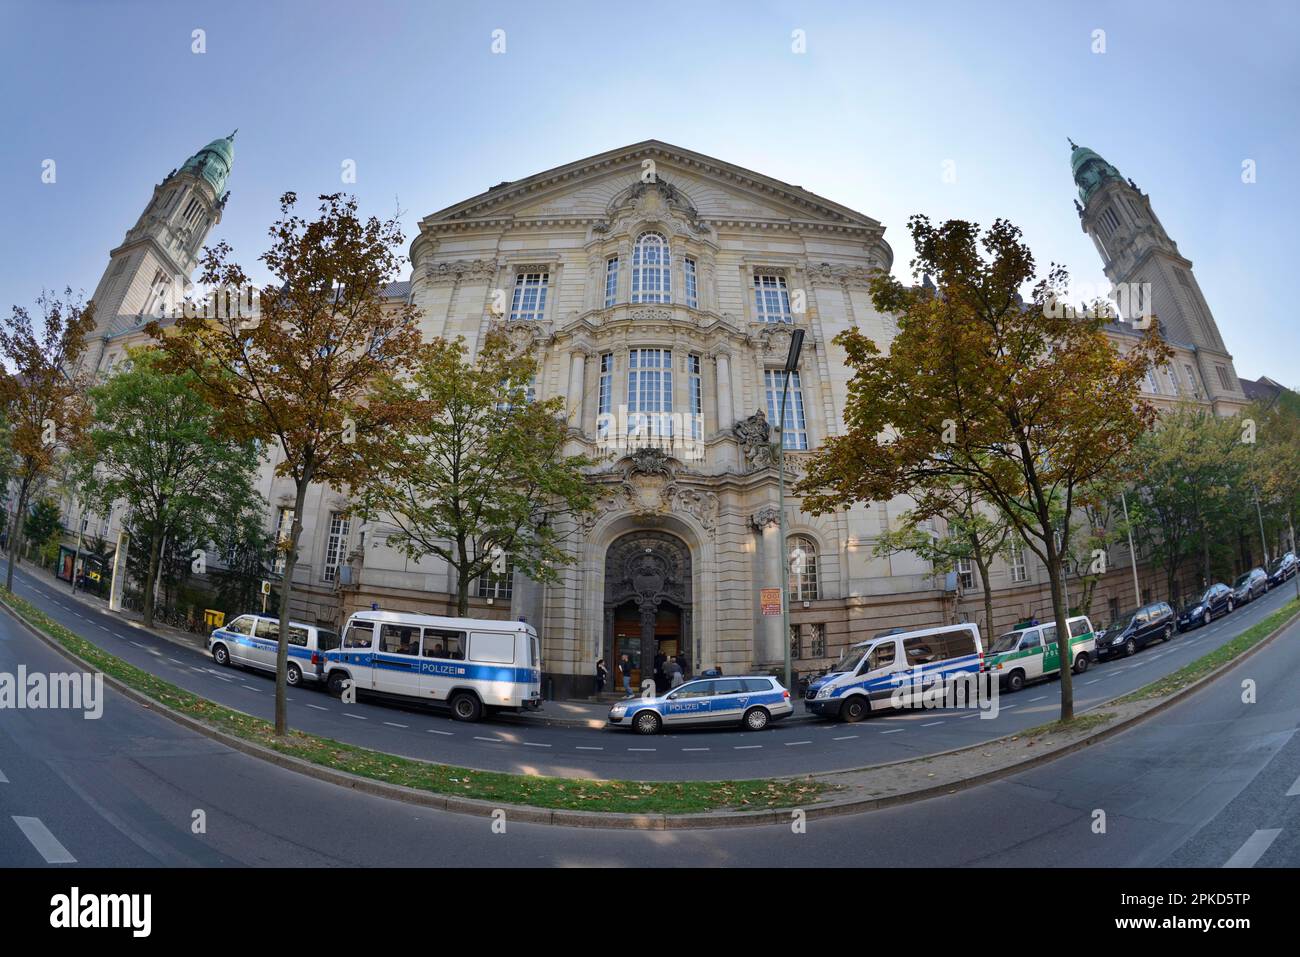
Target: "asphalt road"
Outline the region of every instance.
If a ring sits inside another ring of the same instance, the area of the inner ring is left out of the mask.
[[[1300,856],[1300,624],[1271,645],[1173,708],[1097,746],[1007,779],[949,796],[876,812],[808,822],[805,834],[786,826],[695,831],[637,832],[511,824],[507,809],[505,833],[493,833],[490,820],[412,807],[319,782],[232,751],[108,691],[99,721],[69,710],[9,711],[0,722],[0,866],[272,865],[739,866],[749,865],[956,866],[1297,866]],[[0,672],[69,670],[67,661],[0,614]],[[1255,682],[1255,703],[1243,703],[1242,681]],[[1099,811],[1105,814],[1105,833],[1094,830]],[[195,834],[195,812],[203,812],[204,829]]]
[[[908,759],[980,743],[1053,720],[1060,712],[1059,682],[1054,679],[1029,686],[1015,695],[1001,695],[997,718],[983,718],[978,709],[914,711],[875,715],[857,725],[828,721],[777,722],[761,733],[712,729],[683,730],[649,739],[615,727],[601,730],[487,721],[473,726],[454,721],[442,710],[363,699],[349,706],[310,685],[289,691],[290,726],[338,740],[401,755],[478,769],[565,776],[655,780],[713,780],[832,771]],[[158,638],[71,598],[47,574],[30,574],[19,566],[15,590],[68,628],[133,664],[220,704],[269,719],[273,716],[274,682],[271,675],[258,671],[218,668],[207,655]],[[1166,675],[1230,639],[1284,604],[1295,592],[1290,581],[1234,613],[1165,643],[1150,646],[1131,658],[1099,664],[1074,680],[1077,713]]]

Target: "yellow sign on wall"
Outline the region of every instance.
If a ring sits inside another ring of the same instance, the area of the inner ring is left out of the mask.
[[[760,607],[762,616],[780,616],[782,612],[782,588],[764,588],[760,590]]]

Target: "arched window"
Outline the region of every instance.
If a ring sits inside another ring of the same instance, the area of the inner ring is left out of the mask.
[[[791,601],[811,601],[819,598],[817,555],[817,545],[809,536],[791,536],[788,540],[789,548],[788,555],[789,589]]]
[[[657,302],[666,303],[671,301],[670,258],[669,246],[665,237],[657,232],[646,232],[637,239],[633,252],[631,301],[635,303],[642,302]]]

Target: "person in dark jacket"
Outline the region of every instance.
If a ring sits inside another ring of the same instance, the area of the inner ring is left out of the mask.
[[[596,660],[595,670],[596,690],[597,694],[603,693],[608,676],[608,670],[602,657]]]

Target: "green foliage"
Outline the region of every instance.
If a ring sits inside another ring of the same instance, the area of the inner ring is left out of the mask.
[[[463,341],[435,340],[408,382],[392,383],[389,401],[412,408],[412,431],[399,454],[375,474],[362,495],[367,511],[393,522],[400,530],[388,543],[414,559],[437,554],[457,571],[459,614],[467,614],[469,583],[487,571],[502,552],[533,580],[553,581],[559,566],[572,560],[563,546],[562,527],[574,525],[567,519],[591,508],[592,496],[582,471],[594,463],[588,458],[563,454],[567,433],[562,398],[534,402],[525,397],[537,366],[531,354],[513,355],[504,337],[489,337],[475,362],[467,359]]]

